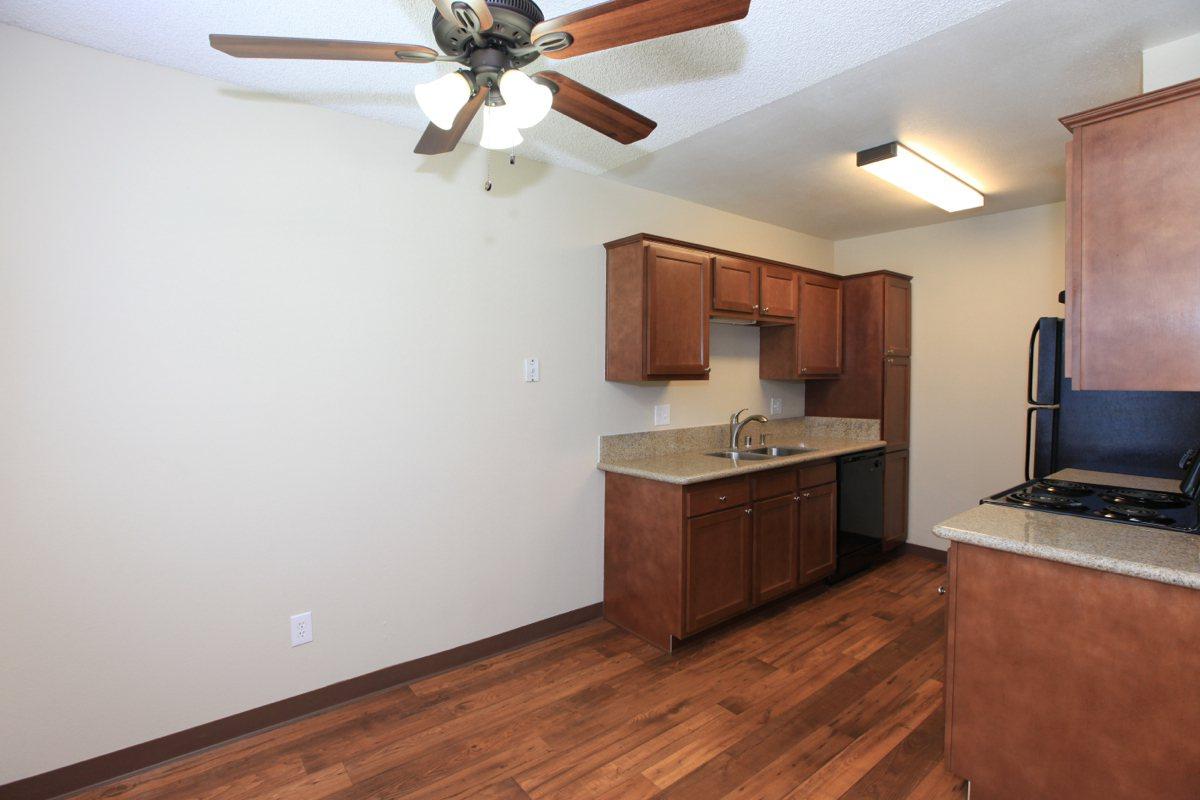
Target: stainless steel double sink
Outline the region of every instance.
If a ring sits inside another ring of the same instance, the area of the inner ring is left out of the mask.
[[[795,447],[763,446],[739,450],[724,450],[704,453],[708,456],[727,459],[735,462],[744,460],[749,461],[761,461],[786,456],[796,455],[814,451],[816,448],[801,446]]]

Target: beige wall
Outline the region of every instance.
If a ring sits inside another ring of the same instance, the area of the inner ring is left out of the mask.
[[[482,193],[483,152],[472,148],[430,161],[411,154],[417,133],[334,112],[255,96],[211,81],[0,26],[0,149],[5,155],[0,191],[0,660],[0,784],[597,602],[601,595],[602,480],[594,468],[598,434],[650,428],[653,403],[670,402],[675,426],[722,422],[731,410],[781,396],[788,415],[802,413],[802,388],[757,380],[757,331],[715,326],[711,382],[643,386],[603,382],[603,242],[642,230],[829,268],[831,243],[598,178],[527,162],[496,168],[497,189]],[[307,609],[314,614],[315,643],[290,649],[287,616]],[[522,383],[521,359],[541,358],[542,382]]]
[[[1064,284],[1064,244],[1063,204],[1054,204],[839,242],[835,246],[837,271],[846,274],[884,267],[913,275],[913,328],[910,514],[909,541],[945,549],[945,543],[930,533],[934,524],[975,504],[982,497],[1023,481],[1024,419],[1028,340],[1033,323],[1041,316],[1063,314],[1056,297]]]
[[[1143,91],[1148,92],[1194,79],[1200,78],[1200,33],[1189,37],[1143,50]]]

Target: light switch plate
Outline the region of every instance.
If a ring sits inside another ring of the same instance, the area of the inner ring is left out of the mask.
[[[670,424],[670,404],[663,404],[654,406],[654,425],[659,426]]]
[[[524,371],[524,382],[540,382],[540,366],[538,358],[526,358],[523,363]]]
[[[770,398],[769,413],[773,416],[777,416],[782,414],[782,402],[781,398]]]

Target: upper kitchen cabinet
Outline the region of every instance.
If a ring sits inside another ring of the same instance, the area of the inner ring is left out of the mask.
[[[760,378],[770,380],[788,380],[836,377],[842,372],[842,292],[841,279],[819,273],[799,270],[796,277],[797,318],[794,325],[775,329],[764,328],[760,335]]]
[[[777,319],[791,323],[797,315],[797,281],[803,273],[793,269],[766,264],[760,267],[760,305],[758,310],[760,317]]]
[[[839,380],[811,382],[806,390],[805,409],[809,415],[879,419],[883,438],[889,451],[906,450],[909,441],[911,326],[911,277],[897,273],[877,271],[844,278],[840,283],[843,314],[843,367]],[[805,314],[805,305],[801,303],[801,322]],[[767,350],[764,330],[764,355]]]
[[[706,379],[709,371],[709,315],[713,258],[710,254],[681,247],[639,240],[609,245],[607,272],[606,380],[633,381],[679,379]]]
[[[763,350],[761,373],[763,378],[790,379],[837,376],[841,369],[842,330],[840,277],[731,252],[643,234],[605,244],[608,252],[607,274],[606,379],[613,381],[641,381],[707,378],[709,371],[709,319],[724,318],[760,326]]]
[[[1075,389],[1200,391],[1200,313],[1200,161],[1196,150],[1200,137],[1200,79],[1064,118],[1062,122],[1074,135],[1068,151],[1067,224],[1067,369]]]
[[[716,256],[713,265],[713,286],[712,305],[714,312],[725,311],[738,312],[742,314],[752,315],[759,309],[759,290],[760,268],[757,263],[728,256]]]
[[[883,279],[883,343],[885,356],[911,356],[911,279],[886,274]]]

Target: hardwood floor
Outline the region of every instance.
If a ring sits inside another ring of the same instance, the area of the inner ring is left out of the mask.
[[[905,555],[811,599],[784,601],[666,655],[601,620],[525,647],[370,697],[74,795],[79,798],[226,800],[349,800],[353,798],[469,798],[473,800],[778,798],[922,800],[963,797],[963,785],[943,768],[943,688],[945,607],[935,588],[946,579],[944,566]]]

